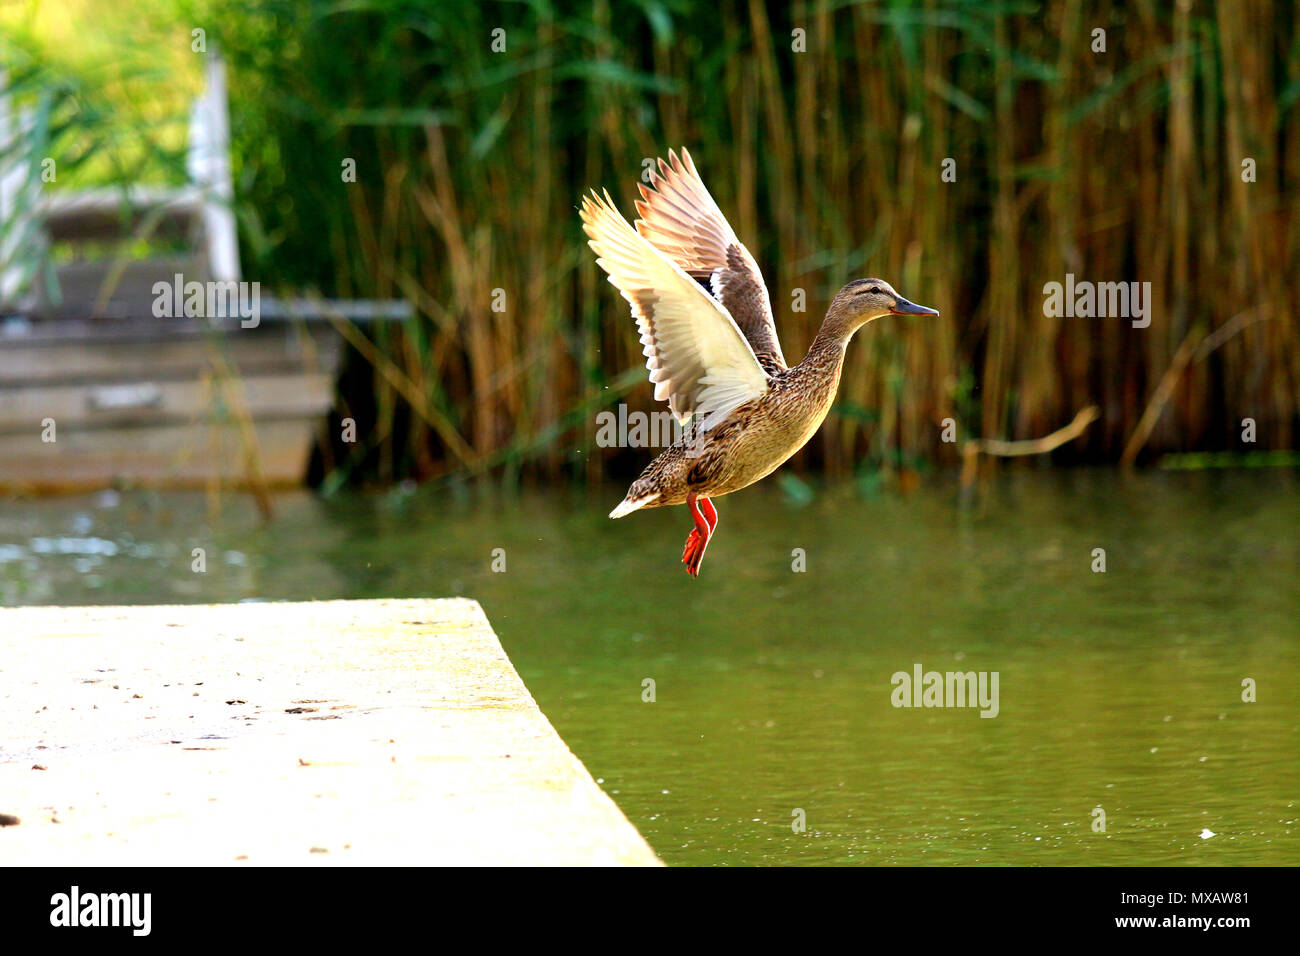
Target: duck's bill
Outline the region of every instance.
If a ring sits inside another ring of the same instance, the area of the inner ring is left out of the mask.
[[[892,314],[909,315],[925,315],[936,316],[940,314],[937,310],[919,305],[902,298],[898,296],[894,308],[891,310]]]

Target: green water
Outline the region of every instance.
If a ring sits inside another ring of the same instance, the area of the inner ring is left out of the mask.
[[[276,499],[276,521],[263,527],[245,499],[226,498],[216,518],[203,496],[134,494],[0,504],[0,601],[6,604],[142,603],[468,595],[480,600],[524,679],[555,727],[669,864],[1296,864],[1300,810],[1300,499],[1293,471],[1247,473],[1150,473],[1126,482],[1110,472],[1030,473],[1003,477],[971,513],[958,510],[952,487],[940,481],[909,497],[862,498],[851,485],[824,490],[802,508],[762,485],[719,502],[721,525],[697,581],[688,580],[678,560],[689,523],[682,508],[647,512],[615,522],[604,517],[624,489],[520,495],[401,493],[320,500],[301,494]],[[895,708],[891,674],[924,670],[998,672],[1000,713],[990,720],[971,708]],[[207,548],[207,572],[189,570],[194,547]],[[1242,702],[1244,678],[1256,681],[1257,702]],[[1095,548],[1105,548],[1106,572],[1093,572]],[[792,571],[793,549],[804,549],[806,571]],[[505,573],[491,571],[496,548],[504,549]],[[1097,807],[1105,812],[1105,832],[1093,832]],[[642,701],[646,680],[654,681],[654,702]]]

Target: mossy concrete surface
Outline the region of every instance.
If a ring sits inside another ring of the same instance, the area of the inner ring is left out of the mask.
[[[351,601],[192,606],[0,608],[0,815],[0,865],[195,865],[658,864],[655,854],[550,726],[510,663],[477,601],[458,599]]]

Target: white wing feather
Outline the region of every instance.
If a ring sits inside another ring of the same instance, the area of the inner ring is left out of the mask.
[[[751,253],[740,242],[702,180],[688,151],[683,147],[680,157],[670,149],[668,160],[658,159],[658,172],[651,175],[650,185],[637,184],[642,198],[635,205],[642,218],[634,224],[640,234],[695,279],[708,278],[713,295],[728,310],[765,368],[773,363],[783,370],[786,366],[773,319],[769,295],[758,266]]]
[[[591,197],[584,197],[581,216],[599,265],[630,305],[639,329],[657,401],[667,399],[672,412],[683,425],[694,416],[698,430],[707,431],[740,405],[760,397],[767,391],[770,379],[759,364],[750,345],[727,310],[676,264],[642,237],[618,212],[606,191],[603,198],[593,192]]]

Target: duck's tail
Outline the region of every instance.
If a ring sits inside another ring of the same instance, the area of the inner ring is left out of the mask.
[[[609,515],[610,518],[617,519],[654,502],[660,497],[660,492],[654,492],[633,497],[630,493]]]

